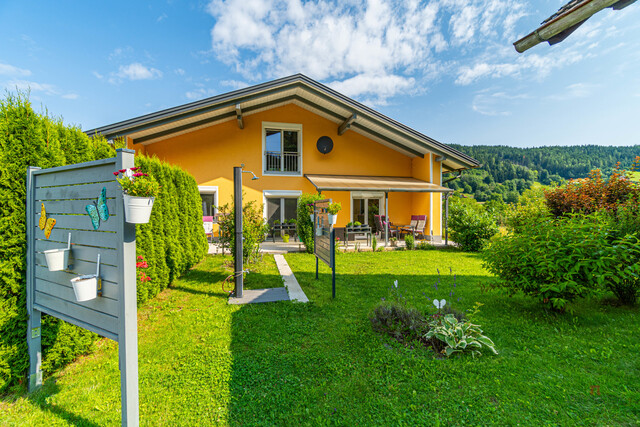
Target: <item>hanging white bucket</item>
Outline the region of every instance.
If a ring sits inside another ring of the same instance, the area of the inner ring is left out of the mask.
[[[97,276],[93,275],[84,275],[71,279],[71,281],[76,298],[77,301],[80,302],[91,300],[97,298]]]
[[[154,197],[137,197],[124,194],[125,221],[129,223],[140,224],[145,224],[149,222],[150,217],[154,201]]]
[[[69,254],[71,246],[71,232],[68,235],[68,244],[67,248],[63,248],[48,250],[44,251],[45,258],[49,271],[58,271],[66,269],[68,266]]]
[[[79,302],[91,300],[97,298],[100,266],[100,254],[97,255],[96,274],[92,275],[84,275],[76,277],[70,280],[72,284],[76,299]]]
[[[314,214],[310,214],[310,216],[309,214],[311,222],[313,225],[314,221]]]
[[[337,221],[337,214],[328,214],[328,220],[330,225],[335,225]]]
[[[58,271],[66,269],[68,265],[69,255],[69,249],[64,248],[62,249],[55,249],[44,251],[45,257],[49,271]]]
[[[322,227],[316,227],[316,236],[322,236],[323,232]]]

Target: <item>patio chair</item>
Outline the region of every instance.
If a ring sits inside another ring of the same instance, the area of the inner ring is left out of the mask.
[[[205,233],[206,236],[209,243],[213,242],[213,228],[214,220],[213,216],[203,216],[203,225]]]
[[[374,219],[376,227],[376,234],[380,233],[380,237],[384,236],[386,223],[386,216],[384,215],[374,215]],[[389,223],[389,237],[397,237],[397,230],[392,228],[393,224]]]
[[[427,215],[412,215],[410,225],[405,227],[401,227],[400,229],[403,234],[412,234],[414,238],[418,235],[425,237],[424,232],[426,225],[427,219]]]

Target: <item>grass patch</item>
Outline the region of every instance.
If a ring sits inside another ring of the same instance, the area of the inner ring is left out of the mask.
[[[535,302],[518,296],[509,298],[494,292],[483,292],[491,281],[476,255],[440,250],[340,254],[337,259],[337,298],[332,301],[330,270],[321,263],[319,280],[315,280],[315,258],[304,253],[285,256],[311,303],[299,304],[284,302],[230,307],[219,284],[228,274],[221,264],[225,258],[210,256],[173,286],[139,309],[140,420],[142,425],[357,425],[517,424],[528,425],[635,425],[640,419],[640,371],[636,360],[640,349],[638,308],[615,307],[593,300],[574,303],[575,314],[555,315],[544,312]],[[119,379],[116,343],[104,340],[94,354],[84,357],[47,381],[41,391],[33,396],[8,396],[0,405],[0,425],[116,425],[120,422]],[[464,311],[478,301],[484,304],[476,320],[495,343],[500,356],[438,358],[422,347],[411,348],[374,331],[368,317],[395,279],[408,303],[423,311],[434,308],[421,293],[433,298],[447,298],[452,282],[449,266],[457,276],[453,307]],[[247,275],[247,285],[259,287],[281,286],[271,257],[264,257],[269,263]],[[438,291],[434,290],[437,267],[442,274]],[[590,392],[592,386],[599,386],[600,394]]]

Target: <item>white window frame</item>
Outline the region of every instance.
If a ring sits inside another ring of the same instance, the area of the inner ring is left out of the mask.
[[[261,155],[262,159],[262,167],[263,175],[274,176],[294,176],[298,177],[303,176],[303,148],[302,125],[298,124],[274,122],[262,122],[262,151]],[[299,172],[266,171],[266,158],[265,154],[266,150],[266,129],[274,130],[289,131],[298,131],[298,137],[299,167]]]
[[[218,212],[218,197],[219,193],[218,186],[198,186],[199,194],[213,194],[214,196],[214,201],[213,206],[216,212]]]
[[[267,198],[281,198],[279,199],[288,198],[298,198],[302,195],[302,191],[294,190],[263,190],[263,218],[267,221]],[[281,216],[280,221],[282,222],[284,219],[284,205],[281,199]]]
[[[356,199],[375,199],[379,200],[379,215],[383,214],[385,192],[360,191],[356,191],[354,192],[350,192],[350,222],[354,222],[353,200]],[[364,213],[366,221],[368,221],[368,203],[365,203],[365,213]],[[373,226],[373,224],[366,224],[370,226]]]

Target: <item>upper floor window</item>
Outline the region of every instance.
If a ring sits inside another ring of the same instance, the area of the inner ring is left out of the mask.
[[[263,122],[263,170],[265,174],[278,175],[302,175],[302,126],[293,124]]]

